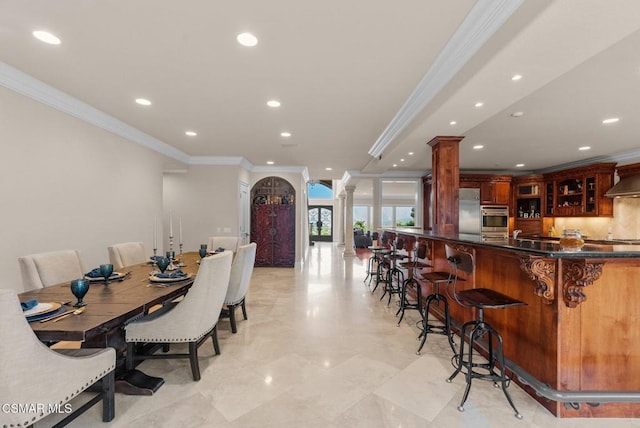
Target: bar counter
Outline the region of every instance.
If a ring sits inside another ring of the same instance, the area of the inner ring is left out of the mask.
[[[475,260],[475,270],[462,287],[487,287],[526,302],[527,306],[485,311],[485,319],[503,335],[507,368],[514,381],[557,417],[613,417],[640,418],[640,331],[638,327],[640,310],[640,246],[634,242],[588,242],[578,251],[563,251],[556,240],[523,238],[484,243],[481,237],[472,235],[439,236],[424,230],[395,228],[385,230],[388,234],[402,236],[411,249],[416,240],[427,243],[430,263],[437,270],[449,270],[444,248],[445,244],[471,252]],[[452,301],[451,314],[456,326],[475,318],[471,309],[463,308]],[[430,293],[423,285],[423,296]],[[436,308],[435,316],[443,318]]]

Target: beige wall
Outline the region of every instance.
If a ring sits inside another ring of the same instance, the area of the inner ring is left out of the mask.
[[[151,249],[153,237],[153,218],[162,212],[162,167],[165,157],[70,116],[6,89],[0,87],[0,192],[2,196],[0,254],[1,288],[21,290],[21,282],[17,260],[19,256],[40,252],[74,248],[79,250],[89,269],[108,260],[106,248],[109,244],[126,241],[142,241]]]
[[[301,173],[252,173],[239,166],[198,166],[176,165],[175,161],[88,123],[9,90],[0,87],[0,137],[2,152],[0,159],[0,189],[3,199],[0,221],[2,232],[0,242],[0,268],[3,274],[0,287],[21,291],[22,287],[17,258],[23,255],[65,249],[79,249],[88,270],[108,260],[106,247],[114,242],[143,241],[151,254],[153,246],[154,222],[158,218],[159,253],[168,249],[168,231],[169,211],[173,215],[174,249],[178,251],[179,221],[182,216],[184,252],[194,250],[212,234],[239,235],[239,182],[247,183],[250,189],[261,178],[274,174],[287,179],[296,190],[296,265],[301,264],[308,241],[308,229],[306,223],[306,187]],[[162,173],[167,164],[174,169],[184,168],[184,173]]]
[[[174,249],[178,252],[178,221],[181,216],[183,224],[183,251],[197,251],[200,244],[208,242],[208,237],[213,235],[232,236],[239,236],[239,182],[242,177],[247,178],[242,168],[235,166],[191,166],[183,173],[169,173],[164,175],[164,220],[165,230],[168,230],[169,211],[173,215],[174,243]],[[168,248],[168,238],[164,236],[165,248]]]
[[[288,180],[296,191],[296,266],[301,263],[308,240],[308,229],[306,225],[306,188],[301,174],[293,173],[251,173],[242,167],[234,166],[216,166],[202,165],[191,166],[183,172],[164,174],[164,229],[168,230],[169,211],[173,214],[174,248],[178,252],[178,220],[182,216],[183,228],[183,251],[196,251],[201,243],[206,243],[208,237],[214,235],[239,236],[239,182],[248,183],[249,193],[257,181],[268,176],[277,176]],[[168,248],[168,237],[164,237],[165,248]]]

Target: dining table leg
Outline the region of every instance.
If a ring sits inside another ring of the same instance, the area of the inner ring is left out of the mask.
[[[82,343],[82,348],[102,348],[111,347],[116,350],[116,373],[115,392],[127,395],[136,395],[149,396],[154,394],[164,383],[164,378],[150,376],[137,369],[127,370],[125,362],[126,352],[125,332],[123,327],[119,327],[106,331],[102,334]]]

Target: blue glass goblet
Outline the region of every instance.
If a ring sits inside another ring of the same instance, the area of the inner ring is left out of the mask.
[[[78,299],[74,307],[81,307],[87,305],[83,302],[83,298],[89,290],[90,281],[86,279],[75,279],[70,282],[70,287],[72,294]]]
[[[200,248],[199,250],[199,254],[201,258],[202,258],[206,257],[207,253],[207,250],[206,245],[204,248]]]
[[[157,265],[161,272],[164,273],[170,263],[170,259],[169,259],[165,257],[159,257],[157,260]]]
[[[113,272],[113,264],[101,264],[100,267],[100,274],[104,277],[105,283],[105,285],[107,285],[109,281],[109,279]]]

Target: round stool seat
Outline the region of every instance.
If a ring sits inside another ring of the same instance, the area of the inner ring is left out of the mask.
[[[516,306],[526,305],[526,303],[491,289],[483,288],[476,288],[474,289],[462,290],[457,292],[457,296],[459,301],[464,304],[478,308],[498,309]]]

